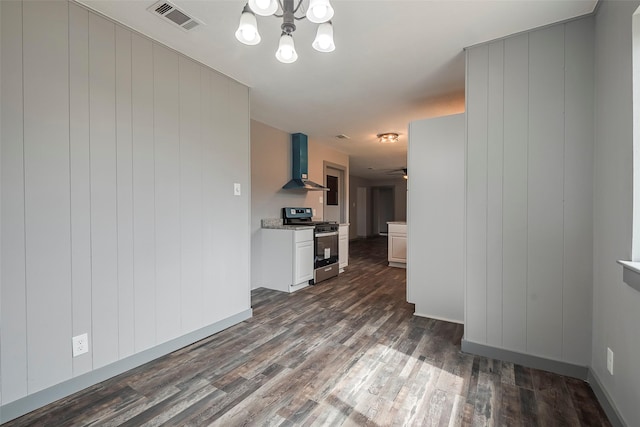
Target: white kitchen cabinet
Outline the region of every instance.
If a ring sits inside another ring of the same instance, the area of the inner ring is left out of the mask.
[[[256,281],[263,287],[286,292],[293,292],[309,285],[309,281],[313,278],[314,246],[313,241],[313,228],[295,229],[270,229],[262,228],[262,277]]]
[[[314,252],[313,237],[312,235],[311,240],[298,241],[295,243],[294,260],[294,271],[293,275],[294,279],[293,282],[295,285],[307,282],[313,278],[314,271],[313,266]],[[293,232],[296,236],[304,233],[298,232]]]
[[[389,266],[402,268],[406,268],[407,239],[406,222],[388,222],[388,260]]]
[[[344,272],[344,268],[348,266],[349,240],[349,224],[339,224],[339,265],[340,273]]]

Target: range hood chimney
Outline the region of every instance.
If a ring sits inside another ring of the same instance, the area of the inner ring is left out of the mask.
[[[307,135],[300,133],[291,134],[292,148],[292,179],[281,188],[286,189],[294,189],[312,191],[328,191],[328,188],[313,182],[308,179],[308,139]]]

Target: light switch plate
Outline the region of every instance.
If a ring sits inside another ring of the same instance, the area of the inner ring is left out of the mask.
[[[239,183],[234,183],[234,195],[236,196],[240,196],[241,194],[241,184]]]

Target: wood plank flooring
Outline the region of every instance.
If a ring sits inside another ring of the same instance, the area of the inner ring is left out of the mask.
[[[349,269],[338,277],[292,294],[258,288],[252,294],[253,318],[206,339],[10,422],[6,426],[90,426],[192,425],[337,426],[606,426],[610,426],[589,385],[582,381],[460,352],[462,325],[413,316],[413,305],[406,302],[405,270],[386,267],[386,237],[351,243]]]

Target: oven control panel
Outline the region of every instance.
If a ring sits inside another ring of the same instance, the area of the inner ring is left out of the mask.
[[[295,219],[312,218],[313,214],[312,212],[312,208],[297,207],[284,207],[283,210],[283,218],[288,219]]]

